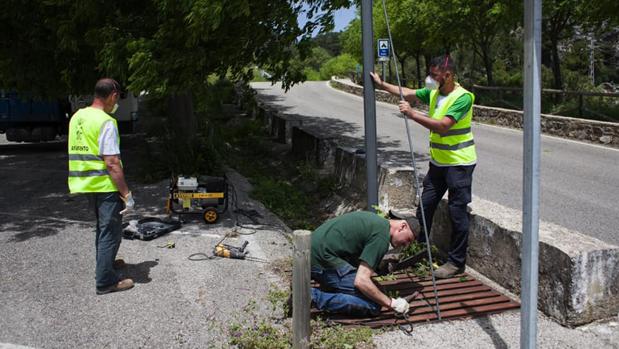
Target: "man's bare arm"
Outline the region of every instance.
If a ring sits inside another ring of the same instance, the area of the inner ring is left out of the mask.
[[[354,282],[354,286],[366,296],[374,301],[380,305],[385,307],[390,308],[391,304],[391,298],[381,292],[371,279],[373,271],[366,262],[362,261],[359,266]]]
[[[386,91],[394,95],[399,96],[400,94],[399,87],[396,85],[390,84],[384,81],[374,72],[370,72],[373,79],[376,87]],[[404,99],[411,103],[416,104],[420,103],[420,100],[416,96],[416,90],[405,87],[402,87],[402,92]]]
[[[439,120],[433,119],[429,117],[425,114],[411,108],[408,102],[401,101],[399,105],[400,111],[411,119],[430,130],[439,134],[444,135],[456,122],[453,118],[446,116]]]
[[[120,159],[118,155],[103,155],[103,158],[110,176],[115,184],[120,194],[125,198],[129,192],[128,186],[125,180],[124,172],[121,163]]]

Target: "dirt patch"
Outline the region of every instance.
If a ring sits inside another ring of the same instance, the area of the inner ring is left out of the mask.
[[[287,257],[285,258],[277,259],[270,263],[271,270],[284,281],[286,285],[292,285],[292,276],[293,262],[292,257]]]

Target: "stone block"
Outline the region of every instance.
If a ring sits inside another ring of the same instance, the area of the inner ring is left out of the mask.
[[[550,223],[541,222],[539,232],[539,273],[538,308],[565,326],[575,326],[584,324],[600,319],[616,316],[619,312],[619,247]],[[473,198],[467,264],[484,275],[516,294],[520,294],[522,230],[521,221],[521,212],[477,198]],[[449,247],[451,227],[446,203],[443,199],[436,212],[432,232],[432,239],[444,256]]]

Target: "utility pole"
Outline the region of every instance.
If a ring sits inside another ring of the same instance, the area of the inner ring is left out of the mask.
[[[594,55],[595,43],[595,39],[594,34],[593,32],[589,34],[590,47],[589,64],[589,75],[592,85],[595,86],[595,59]]]
[[[537,329],[537,316],[539,248],[539,193],[540,171],[540,140],[541,86],[541,4],[542,0],[525,0],[524,23],[524,92],[523,127],[524,131],[523,150],[523,222],[521,288],[521,300],[522,304],[520,345],[522,349],[536,349]]]
[[[364,105],[365,135],[365,154],[367,178],[367,208],[373,211],[372,207],[378,204],[377,173],[377,146],[376,123],[376,114],[375,93],[372,79],[370,75],[374,67],[374,58],[372,18],[372,0],[362,0],[361,8],[362,32],[363,64]]]

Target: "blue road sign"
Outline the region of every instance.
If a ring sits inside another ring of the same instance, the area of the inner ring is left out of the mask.
[[[390,55],[390,49],[389,40],[387,39],[378,39],[378,46],[377,44],[378,50],[378,58],[382,60],[388,60]]]

